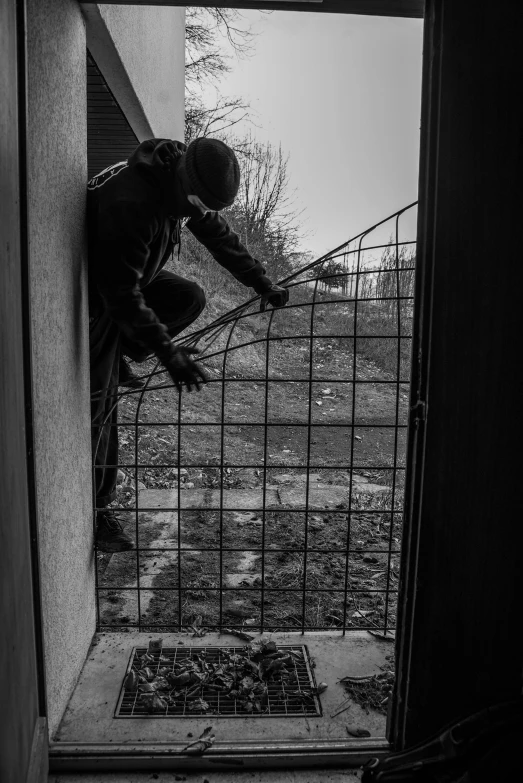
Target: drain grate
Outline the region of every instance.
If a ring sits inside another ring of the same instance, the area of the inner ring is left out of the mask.
[[[256,667],[245,647],[184,647],[166,648],[152,653],[142,646],[134,648],[124,677],[114,717],[130,718],[195,717],[203,714],[221,717],[265,717],[278,716],[299,717],[322,714],[311,663],[306,645],[292,646],[278,646],[278,653],[285,655],[285,666],[262,681],[252,675]],[[151,656],[147,663],[150,686],[178,677],[180,671],[190,669],[197,684],[184,689],[169,686],[159,690],[154,709],[150,707],[153,694],[144,697],[141,690],[130,690],[127,686],[129,672],[143,670],[142,658],[147,653]],[[221,681],[233,676],[234,686],[222,688],[216,685],[217,672],[226,671]],[[258,681],[255,697],[250,683]]]

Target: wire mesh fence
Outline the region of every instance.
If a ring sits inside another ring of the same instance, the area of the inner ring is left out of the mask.
[[[290,288],[290,302],[285,308],[260,312],[258,296],[200,330],[181,336],[179,344],[196,345],[210,380],[199,394],[176,391],[159,363],[143,364],[144,388],[121,391],[118,398],[119,492],[113,507],[121,512],[136,540],[136,549],[112,557],[98,554],[96,583],[99,629],[182,630],[190,627],[200,636],[205,630],[300,631],[367,629],[385,633],[395,628],[399,558],[401,539],[415,264],[414,235],[416,204],[411,204],[280,282]]]

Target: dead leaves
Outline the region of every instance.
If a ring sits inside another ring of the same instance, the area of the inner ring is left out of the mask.
[[[154,692],[152,693],[142,693],[140,697],[142,702],[145,706],[146,710],[151,713],[158,712],[165,712],[169,703],[161,697],[158,693]]]
[[[213,744],[215,739],[215,735],[211,734],[212,730],[212,726],[208,726],[201,735],[198,740],[188,744],[181,752],[183,755],[200,756],[208,750]]]
[[[385,634],[369,629],[368,632],[375,637],[383,641],[391,642],[395,642],[395,631],[389,631]]]
[[[160,647],[153,656],[149,651],[135,658],[133,668],[125,677],[125,690],[138,694],[138,701],[148,713],[165,712],[172,708],[173,714],[181,710],[188,713],[205,714],[218,709],[215,693],[220,693],[220,702],[226,711],[234,705],[234,713],[261,714],[268,710],[270,687],[271,697],[277,703],[286,703],[287,708],[314,701],[327,687],[325,682],[316,687],[301,687],[296,666],[304,663],[303,653],[298,649],[279,650],[274,640],[265,638],[253,639],[245,633],[250,642],[241,648],[220,648],[220,656],[212,655],[204,648],[188,648],[187,654],[176,659],[161,654]]]
[[[385,715],[389,697],[392,691],[394,680],[394,672],[391,666],[381,667],[382,671],[378,674],[366,676],[346,676],[340,680],[344,686],[351,699],[361,706],[368,713],[371,708]]]
[[[162,653],[161,652],[163,643],[163,639],[159,638],[161,639],[151,640],[150,639],[148,646],[148,653],[151,654],[158,652]]]
[[[366,737],[370,737],[371,733],[369,730],[355,726],[347,725],[346,728],[347,734],[353,737],[360,738]]]
[[[138,673],[134,670],[129,672],[126,678],[125,683],[125,689],[132,692],[136,691],[140,682]]]
[[[182,688],[193,683],[194,672],[185,671],[178,675],[171,672],[167,675],[167,679],[169,683],[172,687],[177,689]]]
[[[244,641],[251,641],[255,638],[253,636],[243,632],[244,631],[224,628],[223,633],[235,636],[240,639]]]
[[[286,665],[290,663],[292,659],[290,655],[279,658],[262,658],[259,665],[261,679],[267,680],[271,678],[285,670],[286,670]]]
[[[202,624],[202,617],[198,616],[195,621],[193,625],[189,626],[189,630],[186,632],[192,632],[193,638],[199,638],[203,637],[207,634],[208,630],[206,627],[202,627],[201,622]]]

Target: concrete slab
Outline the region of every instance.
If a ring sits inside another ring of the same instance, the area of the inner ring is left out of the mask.
[[[349,488],[345,486],[316,484],[309,486],[308,499],[308,506],[310,511],[336,508],[340,507],[347,508],[349,501]],[[304,485],[291,487],[281,487],[279,493],[281,504],[293,508],[305,507],[307,495]],[[373,494],[371,495],[382,494],[389,491],[389,487],[368,483],[354,485],[352,489],[352,495]]]
[[[213,508],[222,508],[226,510],[237,509],[261,509],[263,505],[263,491],[259,488],[252,489],[224,490],[223,497],[217,489],[196,489],[180,490],[180,509]],[[138,503],[140,508],[178,508],[178,490],[145,490],[139,493]],[[265,495],[265,508],[271,508],[279,506],[280,502],[277,489],[267,489]]]
[[[223,490],[222,494],[218,489],[192,489],[170,490],[144,490],[139,493],[138,506],[142,509],[178,509],[178,497],[181,509],[211,508],[261,510],[264,505],[264,495],[261,488]],[[322,484],[314,481],[310,483],[308,492],[309,510],[320,510],[340,506],[347,507],[349,499],[349,486]],[[306,485],[302,482],[292,487],[283,483],[278,487],[267,487],[265,494],[265,508],[269,509],[286,506],[293,508],[306,507]],[[355,482],[352,488],[353,495],[378,495],[390,491],[389,487],[366,482]]]
[[[212,715],[183,718],[115,718],[114,713],[123,679],[133,647],[146,645],[154,635],[141,633],[106,633],[96,637],[74,693],[53,740],[57,743],[111,743],[115,745],[169,742],[176,746],[186,744],[188,735],[198,736],[206,725],[213,725],[218,743],[261,742],[266,744],[287,742],[348,741],[346,726],[352,724],[369,730],[373,739],[385,737],[385,717],[378,713],[367,714],[347,697],[340,679],[347,675],[359,676],[378,673],[392,649],[390,643],[378,640],[366,632],[349,632],[345,637],[328,633],[283,633],[270,635],[279,644],[306,644],[314,661],[316,683],[326,682],[329,688],[321,695],[322,715],[305,717],[253,717],[229,718]],[[164,634],[164,647],[174,646],[180,643],[189,646],[239,646],[243,643],[232,635],[209,634],[202,639],[183,634]]]

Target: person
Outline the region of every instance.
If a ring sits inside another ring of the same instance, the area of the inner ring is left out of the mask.
[[[254,259],[219,212],[234,203],[240,184],[239,165],[233,150],[222,141],[198,137],[188,145],[168,139],[152,139],[142,142],[127,160],[109,167],[88,181],[87,212],[89,266],[89,316],[92,434],[96,512],[95,546],[102,552],[126,551],[135,547],[134,541],[124,531],[120,514],[107,507],[116,499],[118,452],[117,403],[118,385],[141,386],[126,360],[141,362],[152,356],[157,356],[177,389],[198,390],[207,378],[194,357],[194,349],[173,344],[172,339],[193,323],[205,307],[205,294],[200,285],[163,268],[180,241],[182,221],[218,262],[239,281],[262,296],[262,305],[285,306],[289,296],[288,289],[273,284],[260,262]]]

